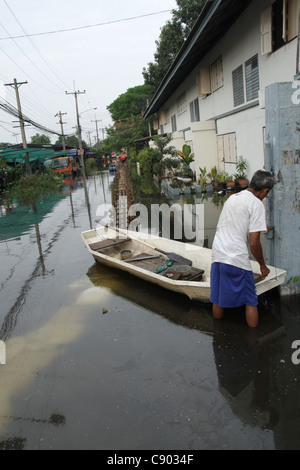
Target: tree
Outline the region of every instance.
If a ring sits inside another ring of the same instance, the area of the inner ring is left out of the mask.
[[[152,87],[153,93],[157,89],[175,58],[200,14],[201,8],[204,0],[177,0],[178,9],[172,11],[173,18],[167,22],[165,26],[161,29],[161,33],[159,38],[156,42],[157,48],[154,57],[154,62],[150,62],[147,67],[144,67],[143,72],[144,82]]]
[[[37,134],[31,137],[31,144],[36,144],[47,145],[51,144],[51,141],[49,137],[43,134],[41,134],[37,133]]]
[[[107,108],[110,113],[112,118],[114,122],[120,121],[124,121],[129,118],[133,116],[138,116],[142,115],[145,111],[147,106],[147,99],[151,98],[152,91],[150,86],[145,84],[128,89],[125,93],[121,94],[114,102],[110,104]]]
[[[77,137],[77,136],[74,135],[72,136],[65,137],[65,142],[66,146],[70,148],[74,148],[78,149],[79,147],[79,141]],[[62,145],[62,136],[59,136],[59,137],[55,144],[58,145]],[[87,145],[85,141],[83,139],[82,144],[84,148],[87,148]]]

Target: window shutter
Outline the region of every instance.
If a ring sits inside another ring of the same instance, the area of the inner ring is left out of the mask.
[[[160,123],[160,125],[164,125],[167,124],[167,110],[162,110],[160,113],[159,119]]]
[[[196,83],[197,83],[198,96],[206,96],[206,95],[211,93],[210,76],[209,66],[204,68],[201,68],[198,74],[197,75]]]
[[[197,97],[194,101],[195,118],[195,121],[200,121],[200,116],[199,101]]]
[[[153,128],[154,130],[158,130],[159,128],[159,121],[158,119],[154,119],[153,122]]]
[[[241,65],[236,69],[232,72],[233,88],[234,106],[238,106],[244,103],[244,85],[243,70],[243,66]]]
[[[298,3],[297,0],[284,0],[287,4],[287,9],[285,9],[285,13],[284,16],[286,16],[286,20],[284,24],[284,28],[286,28],[285,40],[290,41],[295,38],[298,34],[298,21],[299,11],[297,3]]]
[[[247,101],[249,101],[258,98],[259,86],[259,76],[258,61],[258,57],[257,55],[249,59],[245,64],[246,89],[246,97]]]
[[[195,122],[194,106],[193,102],[190,102],[190,116],[191,122]]]
[[[269,53],[272,52],[272,5],[267,8],[261,13],[261,54],[264,55]]]
[[[223,143],[224,161],[228,163],[236,163],[237,159],[236,142],[236,133],[232,133],[228,134],[223,135]]]
[[[223,86],[223,74],[222,57],[220,56],[211,66],[211,88],[213,92],[214,92]]]

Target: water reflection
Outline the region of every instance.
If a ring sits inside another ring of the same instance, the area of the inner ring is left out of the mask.
[[[104,288],[120,297],[167,319],[180,327],[196,330],[211,338],[214,357],[215,372],[218,379],[218,391],[224,398],[235,416],[245,425],[259,428],[264,431],[271,431],[274,436],[274,446],[278,449],[300,449],[299,432],[294,433],[300,420],[298,404],[299,389],[300,383],[295,378],[300,373],[294,368],[295,377],[289,372],[290,364],[287,359],[283,360],[289,352],[290,345],[287,336],[287,329],[280,320],[271,314],[264,302],[260,304],[260,324],[258,329],[253,330],[245,325],[244,308],[233,309],[223,321],[213,321],[211,305],[193,303],[184,297],[167,291],[124,273],[95,264],[86,272],[94,287]],[[292,417],[290,414],[292,409],[297,410]],[[211,400],[215,399],[212,395]]]

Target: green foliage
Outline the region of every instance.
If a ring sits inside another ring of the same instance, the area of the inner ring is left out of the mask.
[[[71,148],[78,149],[79,149],[79,141],[77,137],[78,136],[72,135],[74,136],[69,136],[65,138],[65,142],[66,146]],[[58,140],[56,141],[56,145],[62,145],[62,136],[59,136]],[[85,141],[83,139],[82,144],[84,148],[86,148],[88,147]]]
[[[128,89],[125,93],[121,94],[114,102],[110,104],[107,108],[111,115],[112,119],[116,122],[121,121],[125,121],[129,118],[136,116],[141,116],[146,109],[147,105],[147,100],[151,98],[152,91],[150,86],[145,84]]]
[[[161,162],[162,158],[161,154],[158,149],[150,148],[144,148],[138,155],[138,160],[140,164],[140,168],[142,177],[153,180],[153,174],[161,174],[162,170],[162,166]]]
[[[97,169],[97,160],[96,162],[95,158],[88,158],[86,161],[86,166],[87,174],[90,174],[96,171]]]
[[[172,138],[172,134],[168,134],[167,136],[153,136],[153,140],[157,148],[162,156],[170,155],[173,157],[177,156],[177,151],[175,147],[173,146],[169,146],[170,141],[171,143]]]
[[[51,141],[49,137],[43,134],[41,134],[37,133],[37,134],[31,137],[31,144],[36,144],[47,145],[51,144]]]
[[[173,18],[162,27],[160,36],[156,43],[157,48],[154,57],[154,62],[149,62],[147,68],[143,68],[143,75],[145,83],[151,86],[154,92],[160,84],[179,51],[182,45],[196,21],[200,13],[203,2],[203,0],[176,0],[179,8],[172,10]]]
[[[9,191],[9,195],[13,198],[17,199],[19,203],[28,207],[32,207],[35,211],[36,204],[41,198],[55,195],[58,189],[62,186],[63,182],[63,176],[56,174],[50,170],[46,170],[44,174],[35,174],[22,176],[13,186]]]
[[[246,159],[241,156],[238,159],[236,166],[236,170],[237,170],[236,174],[234,175],[236,179],[246,179],[247,177],[246,171],[248,167],[248,163]]]
[[[128,149],[134,146],[134,141],[141,138],[148,136],[147,123],[143,120],[142,116],[133,116],[124,121],[118,121],[115,125],[108,128],[106,130],[107,137],[103,140],[103,150],[105,154],[109,154],[114,151],[120,153],[123,147],[124,148]]]
[[[192,176],[193,174],[192,170],[190,169],[190,165],[194,160],[194,153],[191,153],[191,148],[190,146],[185,144],[182,148],[182,151],[178,151],[179,158],[181,159],[182,167],[182,171],[184,176]]]
[[[204,168],[199,167],[200,171],[200,180],[202,185],[205,185],[207,181],[207,177],[208,177],[206,166],[204,166]]]

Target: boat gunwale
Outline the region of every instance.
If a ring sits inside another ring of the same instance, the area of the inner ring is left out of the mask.
[[[127,263],[124,261],[104,254],[97,251],[92,250],[89,245],[86,238],[83,237],[83,240],[87,248],[94,258],[101,258],[107,260],[111,264],[116,264],[115,268],[124,267],[124,271],[136,273],[134,272],[142,273],[146,276],[152,278],[160,284],[168,284],[176,286],[197,287],[210,288],[210,281],[193,281],[175,280],[147,270],[143,268]],[[138,242],[140,240],[134,239]]]
[[[196,287],[210,290],[210,277],[208,281],[196,281],[174,280],[152,272],[140,267],[131,264],[113,257],[98,252],[91,249],[88,242],[88,238],[94,238],[91,236],[86,238],[85,234],[89,234],[93,233],[97,236],[99,236],[96,229],[92,229],[80,233],[85,245],[94,258],[102,258],[111,264],[115,264],[117,269],[124,268],[124,270],[128,272],[132,271],[132,274],[139,273],[152,278],[156,284],[165,284],[176,287]],[[257,296],[273,288],[283,284],[287,273],[285,270],[268,265],[269,268],[273,273],[255,284],[257,291]],[[145,236],[145,240],[157,241],[163,239],[160,237],[142,233],[143,232],[133,232],[138,233],[142,236]],[[201,250],[206,250],[211,252],[211,249],[193,245],[191,251],[195,250],[199,252]],[[130,231],[118,229],[117,231],[126,235],[133,233]],[[256,261],[251,260],[253,272],[258,265]],[[137,237],[132,237],[132,240],[143,243],[144,240]],[[175,240],[168,240],[171,244],[180,243]],[[105,234],[105,227],[101,227],[100,230]],[[274,287],[268,285],[274,282]],[[110,229],[116,231],[112,226]],[[185,247],[190,245],[184,243]],[[267,289],[263,286],[270,286]]]

